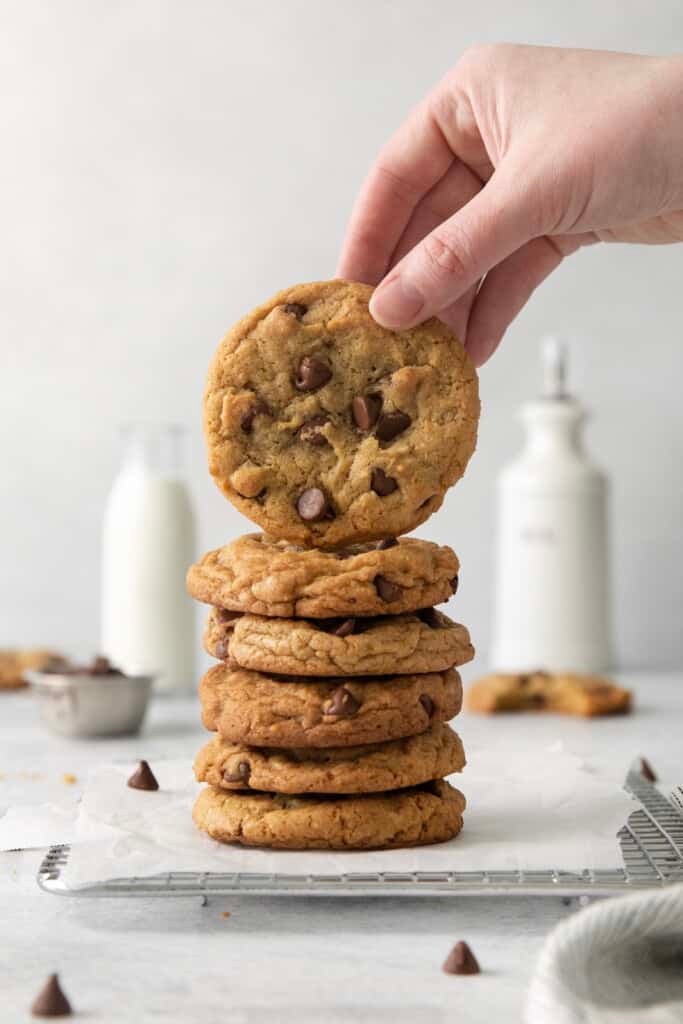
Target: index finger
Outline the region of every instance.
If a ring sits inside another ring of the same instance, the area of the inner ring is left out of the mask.
[[[349,222],[338,267],[338,276],[375,285],[384,277],[395,249],[418,203],[446,172],[454,159],[454,155],[439,126],[428,101],[424,101],[412,113],[382,150],[361,188]]]

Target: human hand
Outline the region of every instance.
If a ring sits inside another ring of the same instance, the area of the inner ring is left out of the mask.
[[[371,301],[370,310],[379,323],[394,329],[410,327],[434,315],[447,322],[464,342],[476,364],[483,364],[495,350],[508,326],[543,279],[577,248],[600,241],[659,243],[683,241],[683,59],[512,45],[493,45],[468,50],[457,65],[422,102],[383,149],[363,185],[350,221],[338,269],[339,276],[378,285]]]

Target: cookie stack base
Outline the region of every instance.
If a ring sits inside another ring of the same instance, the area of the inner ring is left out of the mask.
[[[462,815],[467,803],[462,793],[443,780],[412,788],[369,795],[337,796],[288,796],[280,794],[225,791],[209,787],[202,791],[193,810],[194,823],[212,838],[221,842],[277,849],[354,850],[388,849],[444,842],[456,836],[462,828]]]

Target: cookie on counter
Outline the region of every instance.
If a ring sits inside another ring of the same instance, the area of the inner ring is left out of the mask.
[[[428,607],[448,600],[457,590],[459,565],[456,555],[449,547],[414,538],[392,539],[370,544],[356,544],[334,552],[303,548],[259,534],[247,534],[205,555],[188,571],[187,584],[190,595],[200,601],[232,611],[249,612],[263,616],[284,618],[395,615]]]
[[[384,743],[334,748],[260,748],[231,743],[215,737],[197,755],[194,766],[196,780],[220,789],[239,790],[251,789],[291,794],[330,793],[342,794],[386,791],[414,786],[463,770],[465,757],[460,737],[446,724],[437,723],[424,733]]]
[[[222,842],[279,849],[326,849],[331,850],[386,849],[443,842],[456,836],[462,828],[462,817],[466,804],[463,794],[442,779],[417,787],[377,794],[340,796],[294,796],[279,794],[247,792],[231,792],[208,787],[200,793],[193,810],[195,824],[214,839]]]
[[[206,652],[221,660],[227,659],[240,666],[264,672],[276,672],[302,676],[371,675],[425,673],[459,666],[471,660],[474,654],[467,629],[433,608],[393,617],[313,619],[284,619],[228,612],[214,607],[209,614],[204,640]]]
[[[26,672],[31,670],[40,671],[54,663],[61,662],[61,656],[53,651],[38,649],[5,649],[0,651],[0,689],[16,689],[27,685],[24,676]]]
[[[631,707],[631,693],[608,680],[597,676],[537,671],[530,673],[506,674],[492,674],[481,679],[467,688],[466,707],[472,711],[485,713],[538,710],[562,713],[588,717],[614,714],[627,713]]]
[[[462,345],[446,326],[435,319],[400,333],[378,326],[367,309],[372,287],[335,280],[296,285],[279,293],[239,321],[220,344],[210,365],[204,400],[204,425],[211,473],[219,488],[245,515],[274,536],[302,544],[326,548],[408,532],[426,520],[441,505],[446,490],[462,476],[475,447],[479,409],[477,374]]]
[[[462,696],[461,680],[456,671],[383,677],[309,678],[278,676],[217,664],[203,676],[199,688],[203,726],[230,742],[272,747],[335,747],[379,743],[424,732],[435,723],[448,721],[460,711]]]

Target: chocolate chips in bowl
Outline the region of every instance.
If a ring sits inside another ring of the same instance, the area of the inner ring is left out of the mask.
[[[150,675],[125,674],[102,656],[96,656],[90,664],[82,665],[60,658],[53,659],[40,671],[27,672],[27,680],[38,699],[42,722],[52,732],[69,737],[87,737],[131,735],[139,731],[146,713],[154,677]]]

